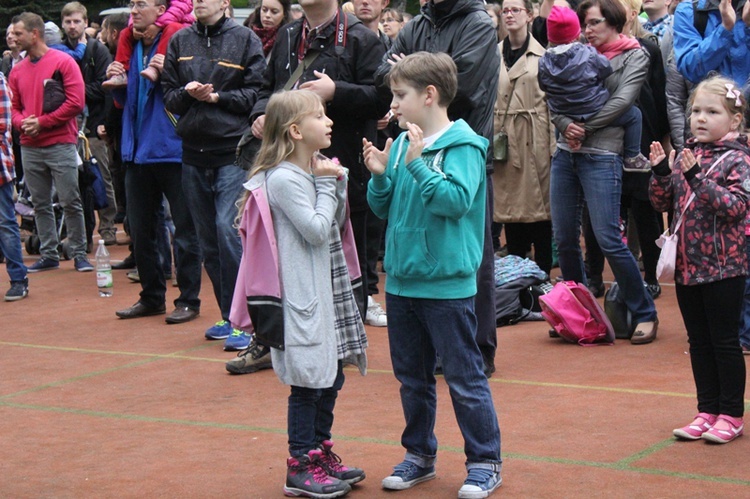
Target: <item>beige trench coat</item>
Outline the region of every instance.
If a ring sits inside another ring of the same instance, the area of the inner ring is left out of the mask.
[[[494,215],[494,222],[527,223],[550,220],[550,172],[551,156],[555,149],[554,128],[551,122],[545,96],[538,84],[538,62],[546,50],[531,36],[527,50],[509,70],[501,63],[494,123],[495,134],[504,128],[508,134],[508,160],[504,162],[495,161],[493,178],[494,196]],[[511,100],[503,128],[503,118],[509,97]],[[508,96],[515,81],[512,97]],[[500,53],[504,50],[500,42]]]

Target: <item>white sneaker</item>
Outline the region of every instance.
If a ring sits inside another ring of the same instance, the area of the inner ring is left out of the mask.
[[[368,296],[368,304],[365,321],[368,325],[379,327],[387,327],[387,317],[386,312],[382,309],[381,305],[372,298],[372,296]]]

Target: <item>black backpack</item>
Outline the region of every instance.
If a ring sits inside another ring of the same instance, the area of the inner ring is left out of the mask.
[[[614,282],[607,291],[604,298],[604,310],[614,329],[616,339],[630,339],[633,334],[635,326],[632,320],[632,314],[625,304],[621,291],[617,282]]]

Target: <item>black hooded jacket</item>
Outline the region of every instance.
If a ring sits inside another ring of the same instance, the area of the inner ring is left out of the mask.
[[[366,191],[370,176],[362,157],[362,138],[376,142],[376,121],[389,111],[390,93],[379,93],[374,83],[374,75],[385,51],[382,42],[354,16],[348,15],[339,10],[339,20],[343,21],[342,15],[347,16],[345,34],[341,42],[336,43],[338,27],[336,20],[331,23],[311,42],[309,51],[320,51],[319,55],[302,73],[298,83],[316,79],[313,71],[324,72],[335,82],[335,92],[333,98],[326,106],[326,114],[333,121],[332,142],[330,147],[323,152],[326,156],[338,158],[342,166],[349,168],[349,204],[353,211],[367,210]],[[283,88],[299,64],[298,53],[304,19],[300,19],[280,28],[272,51],[259,99],[253,110],[252,119],[265,113],[265,107],[271,95]]]
[[[482,2],[478,0],[445,0],[437,5],[430,1],[424,5],[420,14],[404,26],[384,58],[377,73],[376,82],[379,86],[384,85],[384,79],[390,69],[389,59],[392,54],[409,54],[420,51],[448,53],[458,67],[458,93],[447,111],[451,120],[464,119],[476,133],[485,137],[491,144],[493,139],[493,115],[498,85],[500,61],[496,32]],[[487,169],[492,170],[492,155],[489,147]]]

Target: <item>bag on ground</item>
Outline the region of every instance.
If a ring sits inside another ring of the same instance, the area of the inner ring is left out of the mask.
[[[542,309],[542,315],[560,336],[570,342],[585,346],[589,346],[601,344],[613,344],[615,337],[613,327],[601,307],[586,286],[572,281],[564,281],[556,284],[550,293],[539,297]]]
[[[620,288],[616,281],[607,291],[604,298],[604,310],[614,329],[615,339],[630,339],[634,333],[635,324],[633,324],[631,311],[627,308]]]

